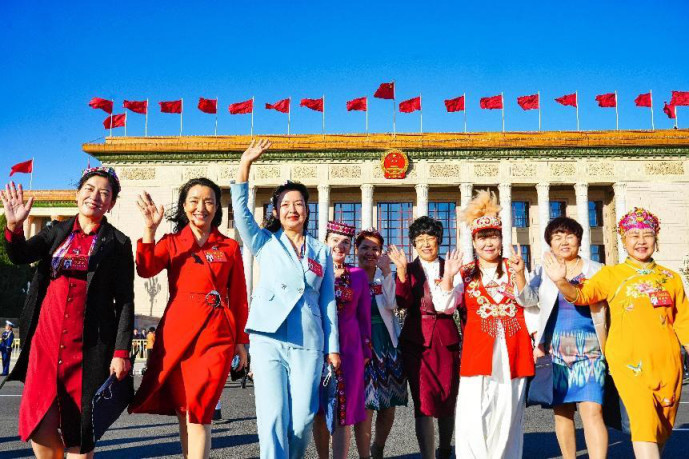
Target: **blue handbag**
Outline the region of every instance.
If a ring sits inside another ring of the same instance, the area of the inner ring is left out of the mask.
[[[134,396],[134,392],[132,371],[129,371],[123,380],[118,381],[114,374],[110,375],[97,391],[92,401],[92,423],[93,427],[94,443],[98,441],[108,429],[119,417],[132,400]]]
[[[552,407],[553,399],[553,366],[551,353],[538,358],[535,367],[535,375],[529,379],[527,390],[526,406],[539,405],[544,408],[548,408]]]
[[[337,421],[338,406],[337,385],[337,379],[335,370],[333,366],[325,363],[322,375],[321,382],[319,388],[320,406],[325,415],[326,425],[331,435],[334,433],[335,428]]]

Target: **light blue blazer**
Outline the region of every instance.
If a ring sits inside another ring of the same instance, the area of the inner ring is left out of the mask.
[[[334,285],[334,267],[330,251],[326,246],[307,234],[305,256],[300,261],[287,237],[281,229],[274,234],[258,225],[248,207],[248,182],[230,184],[235,224],[244,244],[244,250],[250,250],[259,263],[260,279],[252,294],[246,331],[277,339],[283,339],[307,348],[317,348],[325,353],[339,353],[339,337]],[[314,269],[309,269],[309,263],[313,263]]]

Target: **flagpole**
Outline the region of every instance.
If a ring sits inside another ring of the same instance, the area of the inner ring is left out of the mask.
[[[180,137],[182,136],[183,122],[183,99],[184,98],[180,99],[181,103],[180,120]]]
[[[675,129],[678,129],[678,118],[677,114],[678,110],[677,111],[677,106],[674,107],[675,117]]]
[[[368,137],[368,100],[366,100],[367,104],[366,102],[365,119],[365,129],[367,137]]]
[[[467,105],[466,97],[466,93],[463,93],[464,110],[464,133],[467,133],[467,115],[466,111]]]
[[[32,157],[31,169],[30,180],[30,188],[28,189],[32,190],[32,181],[33,177],[34,163],[34,157]]]
[[[112,130],[113,116],[112,111],[111,109],[110,118],[110,137],[112,137]],[[114,98],[111,102],[114,109]]]
[[[322,123],[322,129],[323,137],[325,140],[325,96],[323,93],[323,104]]]
[[[254,112],[255,100],[255,96],[252,96],[252,102],[251,121],[251,138],[253,139],[254,120]]]
[[[614,93],[615,95],[615,99],[616,117],[616,130],[619,130],[619,126],[618,107],[618,103],[617,92],[616,89]]]
[[[290,133],[290,124],[291,106],[291,97],[288,98],[289,101],[288,116],[287,134],[289,137]]]
[[[575,108],[577,109],[577,132],[579,129],[579,93],[578,91],[574,91],[574,103],[577,104]]]
[[[149,100],[147,97],[146,101],[146,105],[145,122],[145,137],[147,137],[148,116],[148,110]]]
[[[540,95],[540,91],[537,92],[538,96],[538,102],[539,106],[538,110],[539,112],[538,125],[538,129],[540,133],[541,129],[541,112]]]
[[[125,137],[127,137],[127,113],[126,111],[124,112],[125,116],[125,126],[124,124],[125,130],[124,129],[125,134]]]
[[[423,132],[423,110],[422,99],[422,95],[421,92],[419,97],[420,105],[420,134],[424,133]]]
[[[502,115],[502,131],[504,134],[505,130],[505,124],[504,105],[504,94],[505,93],[501,92],[501,97]]]
[[[652,90],[649,91],[651,105],[650,110],[651,108],[651,120],[652,128],[653,132],[655,130],[654,126],[654,122],[653,105]]]
[[[392,105],[393,113],[393,139],[396,135],[396,117],[395,119],[396,113],[396,101],[394,91],[395,93],[395,80],[392,81],[393,87],[393,107]]]
[[[217,136],[218,117],[218,110],[219,102],[219,98],[220,97],[216,96],[216,101],[215,120],[215,131],[214,135]]]

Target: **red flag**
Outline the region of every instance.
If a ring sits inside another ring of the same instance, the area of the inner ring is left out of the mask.
[[[676,117],[676,107],[673,105],[666,102],[664,102],[663,112],[671,119],[675,119]]]
[[[365,97],[360,97],[362,98],[358,98],[347,101],[346,105],[347,107],[347,111],[351,111],[355,110],[362,111],[367,111],[367,98]]]
[[[217,114],[217,99],[210,99],[200,98],[199,100],[198,107],[202,112],[210,114]]]
[[[374,96],[375,98],[386,99],[395,99],[394,91],[395,89],[394,82],[390,83],[384,83],[380,84],[379,88],[375,91]]]
[[[577,107],[577,96],[576,92],[571,94],[565,95],[555,99],[555,101],[565,106],[570,106]]]
[[[10,177],[16,173],[33,173],[33,159],[27,161],[16,164],[11,167],[11,171],[9,175]],[[93,107],[96,108],[101,108],[99,107]]]
[[[253,112],[253,98],[243,102],[234,103],[229,106],[229,110],[230,114],[247,114]]]
[[[161,112],[166,113],[177,113],[182,114],[182,100],[178,100],[176,101],[169,101],[159,102]]]
[[[539,109],[539,105],[540,101],[539,94],[534,94],[532,95],[522,96],[518,97],[517,101],[521,108],[526,111],[527,110]]]
[[[464,95],[453,99],[449,99],[444,101],[446,108],[448,112],[465,111],[465,97]]]
[[[607,93],[605,94],[598,95],[594,98],[598,103],[599,107],[617,107],[617,98],[615,93]]]
[[[123,107],[132,111],[136,113],[142,114],[146,114],[148,106],[148,101],[131,101],[125,100],[123,106]]]
[[[502,95],[498,95],[490,97],[485,97],[480,99],[480,107],[483,109],[503,109],[503,99]]]
[[[411,113],[415,111],[421,110],[421,96],[417,97],[400,102],[399,107],[399,111],[403,113]]]
[[[270,104],[266,103],[265,108],[268,109],[273,109],[283,113],[287,113],[290,112],[290,99],[288,98],[279,101],[273,104]]]
[[[671,100],[670,105],[675,106],[689,106],[689,92],[683,91],[672,91],[672,96]]]
[[[105,129],[108,129],[120,127],[124,127],[126,123],[126,114],[116,114],[118,115],[113,115],[106,118],[103,123]]]
[[[95,97],[90,100],[89,105],[91,108],[104,110],[107,113],[111,114],[113,110],[113,101]]]
[[[652,105],[652,99],[650,91],[649,93],[642,94],[638,95],[634,102],[636,106],[641,107],[651,107]]]
[[[324,108],[324,98],[314,99],[305,98],[300,100],[300,106],[309,108],[316,111],[323,112]]]

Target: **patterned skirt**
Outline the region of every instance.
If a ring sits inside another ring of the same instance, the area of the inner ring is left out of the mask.
[[[406,378],[404,374],[401,355],[393,345],[385,324],[381,322],[372,322],[372,358],[365,368],[365,402],[366,408],[376,411],[396,406],[406,406],[408,401]]]
[[[552,345],[553,357],[553,404],[557,405],[565,403],[584,402],[584,401],[593,402],[603,405],[604,387],[607,365],[602,355],[595,333],[578,330],[553,333]]]

